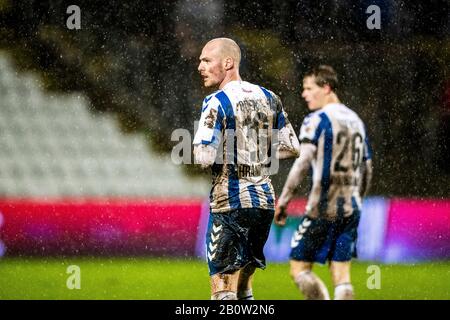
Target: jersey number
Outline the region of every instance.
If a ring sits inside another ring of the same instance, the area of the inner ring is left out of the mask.
[[[362,145],[363,139],[360,133],[354,133],[349,140],[344,131],[339,131],[337,135],[337,144],[340,145],[343,143],[343,146],[336,160],[334,168],[335,172],[347,172],[349,168],[341,164],[344,157],[348,150],[351,141],[352,155],[352,167],[353,171],[357,170],[361,164],[362,156]]]

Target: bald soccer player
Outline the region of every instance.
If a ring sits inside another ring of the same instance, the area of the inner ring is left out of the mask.
[[[263,248],[267,240],[274,213],[275,196],[269,175],[276,159],[295,157],[299,156],[299,142],[277,95],[262,87],[242,80],[239,73],[241,54],[240,48],[233,40],[226,38],[218,38],[210,41],[205,45],[201,53],[198,69],[205,87],[217,90],[205,98],[203,102],[199,126],[194,139],[194,155],[196,163],[205,168],[210,167],[212,171],[212,188],[210,194],[210,213],[206,239],[208,268],[211,279],[211,299],[218,300],[253,299],[252,280],[256,268],[265,268],[266,264]]]

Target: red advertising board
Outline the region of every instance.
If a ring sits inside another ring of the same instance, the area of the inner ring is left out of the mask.
[[[6,246],[7,254],[15,255],[22,254],[34,254],[38,255],[55,254],[67,255],[80,254],[111,255],[124,254],[178,255],[193,255],[194,251],[201,205],[201,200],[169,199],[140,199],[134,200],[126,199],[56,200],[52,201],[17,199],[11,200],[0,200],[0,211],[3,216],[4,223],[0,231],[0,237]]]

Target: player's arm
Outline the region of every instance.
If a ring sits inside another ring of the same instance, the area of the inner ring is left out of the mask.
[[[295,192],[296,189],[307,173],[313,160],[316,156],[318,141],[321,131],[320,127],[321,117],[316,113],[310,113],[304,120],[300,129],[299,139],[301,143],[300,148],[300,157],[295,162],[291,169],[278,202],[275,213],[275,223],[280,226],[284,225],[287,217],[286,213],[286,209]]]
[[[362,169],[361,167],[362,173],[362,178],[360,188],[360,193],[361,197],[365,197],[367,194],[370,188],[371,184],[373,169],[372,165],[372,161],[373,160],[369,159],[362,163]]]
[[[302,143],[300,146],[300,157],[296,159],[290,171],[284,186],[276,208],[275,217],[275,222],[277,225],[284,226],[287,217],[286,210],[288,204],[293,197],[297,188],[301,182],[307,174],[310,168],[312,161],[316,155],[317,148],[314,144],[308,143]]]
[[[200,164],[200,166],[204,169],[205,169],[213,165],[215,161],[215,159],[217,155],[217,149],[209,145],[206,145],[201,144],[194,146],[194,152],[193,150],[195,164]]]
[[[277,95],[273,94],[275,105],[276,103],[277,116],[276,123],[277,121],[278,137],[278,143],[276,151],[276,155],[278,159],[297,158],[300,154],[300,144],[293,128],[290,122],[289,122],[287,114],[284,110],[280,99]]]
[[[277,150],[277,159],[286,159],[295,157],[299,157],[300,153],[300,144],[293,128],[289,122],[286,126],[279,130],[279,144]]]
[[[194,149],[194,164],[200,164],[202,168],[207,168],[213,165],[216,159],[218,146],[221,141],[221,134],[223,126],[224,114],[219,102],[216,98],[213,97],[209,100],[205,99],[202,108],[202,112],[198,128],[193,141]]]
[[[360,187],[360,193],[361,197],[362,197],[366,196],[370,188],[371,184],[372,176],[373,172],[372,159],[372,150],[369,141],[368,137],[366,135],[364,146],[364,152],[363,159],[361,167],[362,173],[361,171],[362,177]]]

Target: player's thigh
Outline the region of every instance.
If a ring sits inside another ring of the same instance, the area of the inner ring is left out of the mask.
[[[292,236],[291,243],[290,259],[295,261],[312,262],[317,262],[324,263],[329,250],[329,247],[323,246],[328,242],[326,242],[329,231],[330,223],[322,219],[313,219],[307,216],[303,216],[300,220],[298,227]],[[318,258],[323,256],[323,258]]]
[[[312,262],[304,261],[290,260],[290,274],[292,278],[295,278],[299,273],[304,272],[309,272],[312,270],[313,264]]]
[[[336,223],[336,232],[333,249],[332,257],[330,260],[334,261],[343,262],[350,261],[352,258],[357,257],[356,246],[358,235],[358,226],[360,217],[360,213],[357,211],[349,217],[344,218],[343,220]]]
[[[250,248],[254,255],[258,256],[262,255],[263,249],[266,243],[269,236],[270,230],[272,223],[274,214],[274,210],[269,210],[254,208],[247,210],[246,221],[242,225],[248,228],[248,240]]]
[[[332,279],[334,286],[345,283],[349,283],[351,282],[351,278],[350,274],[351,270],[351,261],[331,261],[330,264],[330,271]]]
[[[236,271],[232,273],[218,273],[211,276],[211,290],[212,294],[222,291],[230,291],[237,292],[237,287],[239,275],[239,271]]]

